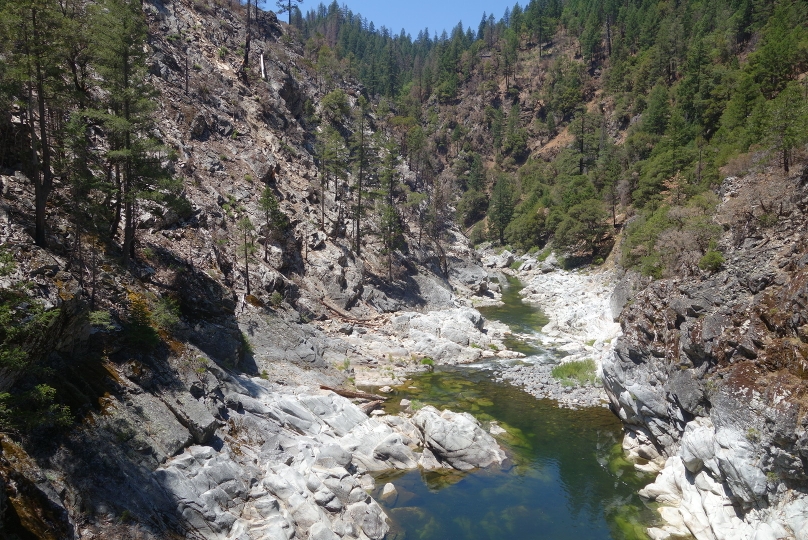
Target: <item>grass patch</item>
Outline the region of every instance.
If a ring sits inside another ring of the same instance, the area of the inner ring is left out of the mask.
[[[583,385],[588,383],[593,384],[597,381],[596,370],[596,362],[592,359],[586,359],[578,361],[573,361],[555,366],[552,370],[551,375],[565,386],[570,386]]]

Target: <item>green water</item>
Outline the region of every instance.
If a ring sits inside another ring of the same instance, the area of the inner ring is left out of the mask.
[[[492,382],[490,372],[468,368],[437,368],[435,372],[418,376],[395,390],[387,405],[388,412],[397,414],[401,397],[415,400],[415,405],[431,404],[437,407],[470,412],[487,427],[495,419],[508,433],[497,438],[510,457],[504,467],[466,473],[413,471],[377,477],[376,499],[386,508],[393,523],[390,538],[432,540],[535,539],[550,540],[643,539],[653,516],[636,495],[637,490],[652,480],[646,476],[641,476],[622,457],[620,423],[606,408],[577,410],[559,409],[554,402],[536,399],[513,386]],[[380,499],[380,490],[386,482],[392,482],[399,492],[396,499]]]
[[[374,495],[392,519],[390,538],[398,540],[623,540],[646,539],[645,529],[654,522],[655,512],[644,506],[636,492],[653,479],[639,473],[624,459],[620,445],[622,434],[620,423],[609,410],[602,408],[577,410],[559,409],[554,401],[537,399],[511,385],[495,382],[490,369],[463,367],[440,367],[433,372],[415,376],[405,384],[396,388],[385,406],[388,413],[397,414],[401,398],[411,399],[415,407],[427,405],[472,413],[487,429],[493,420],[508,432],[496,438],[510,456],[504,466],[464,473],[453,471],[430,472],[419,470],[379,475]],[[521,302],[519,281],[512,280],[502,296],[506,306],[485,309],[484,316],[506,322],[516,333],[534,335],[548,320],[538,310]],[[521,341],[526,354],[543,354],[538,340]],[[381,490],[386,482],[394,483],[398,493],[394,498],[381,499]]]
[[[525,287],[515,278],[507,275],[507,283],[502,284],[502,305],[482,307],[478,308],[482,315],[487,319],[497,320],[508,325],[514,333],[521,337],[507,337],[504,344],[510,349],[521,352],[529,356],[538,355],[544,352],[539,344],[539,339],[536,333],[550,321],[538,308],[522,302],[522,298],[519,293]]]

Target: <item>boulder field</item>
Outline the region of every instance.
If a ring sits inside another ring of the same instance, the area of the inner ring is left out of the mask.
[[[367,493],[375,483],[370,473],[394,469],[445,468],[468,470],[501,464],[506,457],[496,442],[471,415],[438,410],[428,406],[411,415],[369,417],[348,399],[329,392],[314,393],[309,387],[280,388],[261,379],[226,376],[220,390],[227,420],[241,444],[228,444],[227,451],[217,451],[214,446],[191,446],[156,469],[153,479],[169,495],[189,532],[206,539],[245,539],[254,538],[286,540],[293,538],[331,539],[335,538],[380,540],[389,532],[385,512]]]

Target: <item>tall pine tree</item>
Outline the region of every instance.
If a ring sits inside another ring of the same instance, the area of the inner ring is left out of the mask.
[[[106,94],[104,108],[93,111],[93,115],[103,124],[109,140],[108,159],[116,171],[117,209],[123,208],[123,262],[126,266],[135,253],[136,207],[139,200],[155,191],[160,182],[165,182],[166,176],[159,166],[163,148],[150,135],[153,125],[155,89],[147,82],[146,53],[145,49],[147,28],[140,0],[101,0],[93,13],[94,64],[102,78],[100,85]]]

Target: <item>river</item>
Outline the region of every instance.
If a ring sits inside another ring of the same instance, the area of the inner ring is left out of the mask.
[[[469,473],[412,471],[378,476],[374,496],[385,508],[392,521],[389,538],[399,540],[527,540],[532,539],[553,540],[646,539],[645,529],[655,521],[656,513],[645,505],[635,493],[654,478],[637,472],[623,457],[621,446],[622,430],[619,420],[606,408],[561,409],[551,400],[539,400],[511,385],[492,380],[496,364],[474,367],[436,367],[434,372],[414,376],[403,385],[395,388],[387,407],[391,415],[398,412],[400,398],[411,399],[415,408],[427,404],[473,414],[486,428],[493,420],[507,432],[496,437],[510,457],[503,467]],[[484,310],[486,317],[501,320],[522,336],[536,333],[547,320],[539,311],[521,301],[518,282],[512,282],[502,298],[506,305]],[[542,350],[538,338],[513,342],[513,348],[546,360],[553,352]],[[395,497],[381,498],[381,488],[389,481],[398,489]]]

